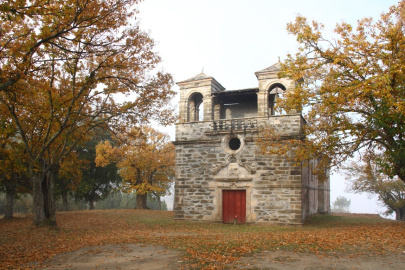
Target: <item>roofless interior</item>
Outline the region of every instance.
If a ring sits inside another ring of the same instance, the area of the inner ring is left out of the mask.
[[[217,81],[214,78],[203,73],[198,74],[191,78],[177,83],[180,87],[182,95],[181,100],[183,116],[183,122],[189,122],[210,121],[261,117],[268,117],[279,114],[285,114],[285,112],[281,113],[276,110],[279,99],[289,89],[293,87],[291,81],[277,78],[277,74],[281,69],[281,64],[277,63],[267,68],[256,72],[255,73],[260,85],[257,87],[238,90],[227,90]]]
[[[257,96],[258,88],[252,88],[254,89],[249,89],[230,91],[224,91],[212,94],[216,100],[215,103],[220,105],[220,119],[231,119],[238,118],[253,117],[257,116],[258,110]]]
[[[213,107],[213,115],[212,120],[244,118],[258,117],[258,100],[259,88],[248,88],[250,89],[234,90],[220,91],[212,93],[211,95]],[[198,92],[194,92],[188,99],[188,122],[192,122],[203,121],[203,111],[204,98],[202,94]],[[279,97],[283,95],[287,87],[279,83],[275,84],[271,85],[267,92],[267,100],[268,116],[276,115],[277,113],[275,107]]]

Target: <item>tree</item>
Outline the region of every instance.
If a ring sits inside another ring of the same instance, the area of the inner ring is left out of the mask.
[[[174,93],[170,90],[172,79],[168,73],[154,71],[161,60],[153,50],[154,42],[148,35],[140,30],[134,17],[136,0],[69,0],[61,2],[54,0],[39,0],[35,1],[3,1],[0,5],[0,18],[2,22],[0,34],[0,104],[16,129],[27,156],[28,169],[33,189],[33,223],[38,226],[43,225],[56,225],[53,192],[62,161],[76,148],[79,143],[88,139],[95,128],[120,129],[122,125],[128,125],[155,120],[165,125],[173,121],[171,109],[166,107]]]
[[[75,191],[75,198],[81,200],[86,201],[89,205],[90,210],[94,210],[94,203],[100,200],[102,200],[109,196],[112,192],[117,191],[121,180],[115,163],[111,163],[103,167],[97,167],[95,162],[96,156],[96,146],[98,143],[111,138],[110,134],[106,132],[102,132],[77,149],[79,155],[78,159],[85,161],[87,166],[84,167],[81,171],[82,178],[78,186]]]
[[[350,209],[351,200],[350,200],[343,196],[340,196],[336,198],[336,199],[333,203],[333,205],[332,212],[341,213],[348,213],[350,212],[349,208]]]
[[[122,204],[122,203],[124,199],[124,194],[119,190],[116,191],[118,192],[113,192],[108,195],[105,199],[98,201],[99,202],[95,205],[95,209],[123,209]],[[134,207],[130,207],[128,208],[132,208]]]
[[[64,158],[59,170],[56,181],[55,186],[55,196],[57,201],[61,196],[62,202],[62,211],[69,211],[68,200],[68,195],[72,196],[74,191],[76,190],[81,183],[83,175],[82,171],[87,165],[85,160],[80,160],[77,151],[72,151],[69,155]]]
[[[27,173],[27,168],[26,157],[22,143],[16,137],[16,131],[10,120],[10,119],[5,118],[0,108],[0,192],[4,191],[6,195],[4,217],[6,219],[13,218],[14,208],[14,202],[19,192],[20,193],[28,193],[31,191],[31,187]]]
[[[108,140],[98,145],[96,149],[97,153],[96,162],[97,166],[105,166],[113,162],[117,162],[119,173],[123,179],[123,187],[128,191],[136,191],[137,202],[136,209],[147,209],[147,196],[150,192],[163,194],[169,187],[174,178],[175,153],[173,144],[169,141],[169,136],[157,131],[152,128],[143,126],[139,128],[134,128],[127,134],[121,134],[116,142],[121,142],[121,145],[113,147]]]
[[[335,166],[339,167],[345,161],[359,151],[365,155],[377,152],[381,154],[376,162],[387,176],[396,176],[405,183],[405,72],[405,1],[400,1],[397,6],[391,7],[387,13],[381,15],[381,19],[375,22],[370,18],[359,20],[355,31],[350,24],[344,23],[338,24],[335,29],[336,39],[327,39],[322,32],[323,25],[315,21],[310,24],[303,16],[298,16],[295,21],[287,26],[288,31],[297,37],[300,47],[297,55],[288,55],[282,66],[279,76],[287,76],[297,82],[295,89],[287,93],[285,98],[279,103],[279,107],[289,112],[304,111],[308,123],[304,130],[305,140],[295,142],[296,153],[299,160],[309,160],[322,156],[319,171]]]
[[[378,200],[382,202],[388,209],[387,214],[396,213],[396,220],[405,220],[405,183],[397,178],[398,177],[390,178],[383,174],[381,168],[374,161],[374,159],[370,159],[365,163],[361,164],[353,162],[345,168],[346,174],[346,179],[350,182],[349,190],[356,193],[367,193],[371,195],[378,195]]]

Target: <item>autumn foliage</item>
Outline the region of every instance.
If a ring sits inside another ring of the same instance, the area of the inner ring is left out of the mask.
[[[366,155],[377,153],[381,154],[377,162],[385,175],[396,176],[405,182],[405,76],[403,71],[405,67],[405,1],[400,1],[397,6],[392,7],[375,22],[370,18],[360,19],[356,27],[346,23],[336,24],[334,36],[328,39],[323,31],[323,25],[315,21],[310,22],[304,17],[298,16],[294,22],[288,24],[287,28],[290,33],[295,35],[300,46],[296,55],[288,55],[286,60],[282,63],[282,70],[279,75],[288,77],[297,82],[295,89],[286,93],[286,97],[278,103],[280,109],[287,111],[303,111],[308,124],[304,128],[305,141],[295,142],[296,154],[299,160],[310,160],[314,158],[321,158],[320,168],[325,169],[340,165],[359,151]]]
[[[395,213],[397,220],[405,220],[405,183],[396,177],[392,178],[386,176],[379,167],[374,160],[369,158],[364,164],[361,164],[353,162],[345,168],[346,178],[348,182],[348,189],[353,192],[358,193],[367,193],[370,195],[377,195],[379,201],[383,203],[387,208],[387,214]]]
[[[37,0],[33,1],[0,1],[0,18],[1,22],[0,41],[0,117],[1,123],[8,123],[15,132],[14,141],[18,141],[24,151],[27,171],[31,180],[34,203],[34,213],[33,220],[36,225],[55,225],[55,207],[53,197],[55,182],[65,159],[71,159],[70,155],[78,145],[91,138],[95,129],[103,129],[120,130],[122,126],[129,126],[154,120],[159,123],[166,124],[173,122],[172,110],[168,105],[174,94],[171,90],[172,78],[170,74],[156,70],[161,60],[154,50],[154,41],[138,25],[135,17],[137,0],[72,0],[62,1]]]
[[[169,136],[150,127],[145,127],[133,128],[128,132],[119,134],[115,140],[116,146],[111,145],[110,141],[105,141],[99,144],[96,148],[97,153],[96,160],[97,166],[105,166],[111,163],[116,163],[120,174],[123,179],[123,189],[130,192],[136,192],[137,198],[137,209],[146,209],[146,201],[148,193],[165,194],[174,178],[175,153],[174,146],[171,142]]]
[[[291,226],[248,225],[242,226],[236,225],[208,223],[194,223],[173,220],[173,212],[163,211],[127,210],[112,210],[104,211],[95,210],[89,211],[57,213],[58,230],[46,227],[34,229],[30,225],[30,218],[19,218],[11,220],[0,220],[0,243],[0,269],[36,268],[41,266],[41,262],[57,254],[91,246],[125,243],[139,243],[163,245],[167,248],[181,251],[182,255],[181,261],[185,269],[229,269],[243,257],[261,251],[288,250],[296,252],[307,252],[321,256],[338,256],[354,257],[362,255],[377,256],[390,253],[400,256],[405,248],[405,229],[402,222],[390,221],[374,217],[373,218],[332,216],[318,216],[311,219],[304,225],[299,227]],[[26,265],[31,262],[31,266]]]

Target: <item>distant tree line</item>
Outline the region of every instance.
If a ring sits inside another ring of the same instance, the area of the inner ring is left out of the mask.
[[[337,213],[349,213],[350,211],[351,200],[343,196],[338,196],[334,202],[331,204],[333,205],[331,211]]]
[[[168,136],[149,128],[143,128],[147,131],[142,133],[139,128],[134,139],[137,143],[130,150],[136,156],[128,154],[120,158],[126,163],[119,168],[116,161],[104,157],[104,166],[96,166],[97,146],[107,144],[114,147],[118,147],[118,143],[113,140],[113,134],[107,131],[99,129],[91,139],[77,146],[73,152],[74,154],[70,159],[66,159],[59,170],[55,180],[54,194],[55,202],[55,211],[106,209],[126,209],[131,208],[161,210],[167,210],[167,204],[160,198],[169,192],[170,184],[173,180],[174,170],[173,146],[169,144]],[[3,170],[0,179],[0,214],[7,218],[12,218],[14,213],[23,214],[33,214],[33,206],[32,187],[25,175],[26,168],[22,165],[17,174],[11,175],[9,180],[7,176],[7,171]],[[142,174],[148,173],[146,179],[131,178],[128,172],[132,169]],[[133,186],[131,181],[138,182],[140,186]],[[120,141],[120,149],[127,145]],[[157,164],[156,160],[160,160],[162,164]],[[153,138],[147,135],[152,132]],[[156,140],[160,143],[156,147]],[[150,173],[151,169],[156,173]],[[138,164],[141,160],[142,166]],[[148,158],[153,160],[148,162]]]
[[[136,208],[136,194],[132,193],[115,192],[110,194],[103,199],[94,204],[94,210],[120,209],[132,209]],[[14,206],[14,215],[23,215],[32,214],[32,196],[28,194],[16,197],[15,199]],[[88,202],[84,200],[79,200],[73,196],[69,195],[67,199],[69,207],[68,210],[71,211],[90,210],[90,206]],[[168,207],[165,201],[158,199],[152,195],[149,195],[147,199],[147,205],[149,209],[154,210],[160,210],[167,211]],[[6,196],[3,192],[0,196],[0,216],[5,215],[5,204]],[[56,211],[66,211],[63,203],[61,198],[56,200]]]

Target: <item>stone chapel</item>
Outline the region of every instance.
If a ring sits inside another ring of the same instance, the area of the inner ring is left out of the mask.
[[[281,65],[277,63],[265,69],[254,73],[258,80],[258,87],[238,90],[227,90],[214,78],[201,73],[189,79],[177,83],[180,89],[179,122],[176,126],[176,138],[174,142],[176,150],[176,166],[174,207],[175,219],[198,221],[208,221],[239,224],[261,222],[280,224],[301,224],[308,215],[330,212],[330,188],[329,177],[324,182],[318,181],[317,176],[311,174],[311,167],[298,166],[292,162],[275,155],[259,155],[256,148],[256,141],[263,126],[271,126],[283,135],[302,140],[302,127],[307,123],[300,112],[277,114],[274,109],[278,97],[294,88],[295,82],[285,78],[279,79],[277,75]]]

